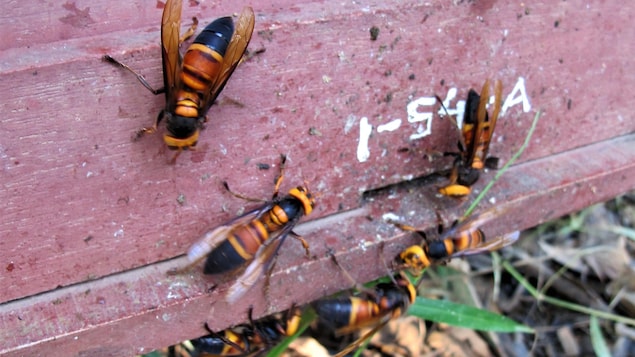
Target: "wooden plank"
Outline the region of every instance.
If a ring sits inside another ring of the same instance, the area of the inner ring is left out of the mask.
[[[267,298],[262,297],[262,285],[255,287],[250,298],[228,307],[222,298],[232,278],[207,278],[196,272],[183,276],[169,277],[164,273],[177,264],[178,260],[163,262],[2,305],[2,338],[9,343],[2,352],[14,352],[7,355],[42,354],[52,348],[70,355],[121,355],[146,352],[160,346],[205,333],[201,325],[206,321],[214,328],[221,329],[239,321],[251,303],[259,315],[283,309],[294,303],[302,304],[343,288],[349,284],[328,259],[326,249],[333,249],[344,264],[362,282],[386,273],[380,259],[390,260],[401,249],[414,242],[413,237],[398,231],[380,219],[386,212],[423,227],[436,224],[433,211],[448,206],[445,200],[435,199],[435,186],[418,182],[405,187],[374,195],[362,208],[338,214],[300,226],[297,230],[310,240],[314,259],[307,261],[299,244],[287,243],[279,257]],[[495,234],[528,227],[614,196],[625,186],[633,187],[635,168],[635,135],[629,135],[516,166],[503,176],[487,200],[505,207],[507,214],[487,227],[487,234]],[[455,207],[446,212],[460,213],[463,208]],[[223,282],[218,288],[208,291],[214,284]],[[592,154],[607,152],[606,156]],[[379,252],[383,243],[383,257]],[[370,221],[368,216],[379,218]]]
[[[470,87],[480,88],[485,78],[502,79],[508,108],[499,121],[491,151],[506,162],[525,137],[536,107],[546,112],[521,163],[541,163],[540,172],[510,171],[511,180],[493,193],[499,203],[512,199],[536,204],[543,216],[509,214],[518,227],[529,227],[545,219],[611,197],[634,187],[627,134],[635,132],[632,95],[621,88],[633,87],[635,78],[624,74],[633,66],[634,43],[618,40],[633,37],[635,30],[627,26],[634,10],[612,1],[581,8],[569,3],[537,3],[525,8],[519,4],[434,2],[423,4],[388,2],[351,3],[291,1],[256,4],[257,24],[251,49],[266,48],[265,52],[242,64],[230,80],[218,106],[212,108],[197,152],[182,154],[175,166],[165,164],[172,154],[163,148],[159,134],[133,143],[130,139],[137,128],[151,123],[162,106],[163,96],[152,97],[131,75],[100,61],[106,52],[140,70],[152,84],[160,85],[159,24],[163,4],[142,2],[103,2],[45,3],[48,19],[40,19],[42,3],[28,0],[7,8],[5,32],[17,34],[0,39],[0,74],[7,85],[1,87],[0,154],[3,184],[0,194],[0,252],[5,269],[1,277],[0,307],[6,351],[30,355],[55,346],[76,354],[101,345],[104,356],[110,348],[138,352],[197,335],[211,305],[206,290],[214,279],[191,276],[175,299],[169,294],[178,284],[162,275],[165,267],[159,262],[181,255],[200,233],[231,218],[249,205],[226,194],[219,183],[226,179],[234,190],[259,198],[269,196],[280,152],[290,156],[284,190],[306,180],[321,195],[312,220],[366,207],[374,223],[360,217],[344,220],[341,228],[314,234],[325,243],[312,243],[313,254],[321,258],[307,263],[300,248],[289,243],[278,265],[288,271],[303,272],[308,269],[335,274],[322,257],[327,245],[347,254],[352,271],[370,279],[382,273],[373,254],[374,243],[361,255],[359,242],[375,242],[378,233],[391,244],[386,251],[395,252],[403,240],[379,221],[386,211],[415,212],[413,224],[433,217],[431,208],[456,205],[437,198],[429,185],[424,196],[401,193],[362,206],[362,193],[448,168],[448,160],[425,161],[427,152],[453,150],[458,135],[448,121],[432,118],[431,135],[411,140],[424,123],[407,121],[420,119],[438,108],[424,105],[435,93],[444,98],[455,87],[461,100]],[[257,305],[259,313],[283,309],[293,300],[300,303],[347,285],[344,280],[309,289],[276,274],[272,281],[271,306]],[[199,16],[203,24],[218,16],[239,11],[246,2],[221,1],[214,5],[187,3],[183,17]],[[213,327],[222,328],[241,320],[220,303],[214,305]],[[366,161],[359,161],[360,126],[364,117],[372,127]],[[380,131],[381,126],[399,120],[398,129]],[[377,41],[370,40],[371,25],[380,29]],[[244,300],[234,310],[240,311],[252,301]],[[259,170],[259,162],[271,165],[270,170]],[[139,342],[124,336],[133,330]],[[210,299],[222,297],[223,285]],[[451,110],[458,106],[455,98],[448,103]],[[604,153],[587,148],[615,150]],[[510,105],[517,98],[528,102]]]

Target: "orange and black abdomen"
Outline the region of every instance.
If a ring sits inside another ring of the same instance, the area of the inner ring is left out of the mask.
[[[184,56],[180,76],[181,85],[178,89],[174,98],[175,104],[173,113],[169,113],[166,128],[174,138],[183,139],[192,137],[199,128],[198,122],[203,120],[206,113],[201,112],[207,108],[202,108],[203,101],[208,96],[220,72],[224,56],[234,32],[234,25],[231,17],[223,17],[212,22],[200,33],[188,48]],[[188,146],[194,146],[196,142],[191,142]]]
[[[283,199],[257,218],[246,224],[238,226],[231,230],[226,239],[208,255],[206,261],[204,269],[204,274],[217,274],[227,272],[238,268],[247,262],[252,260],[260,247],[272,234],[277,232],[284,228],[290,222],[295,222],[301,217],[302,207],[302,203],[298,200],[292,197],[288,197]]]
[[[349,297],[347,298],[342,298],[324,299],[316,301],[311,304],[319,318],[320,323],[333,331],[336,331],[345,328],[353,330],[358,327],[366,325],[376,320],[380,311],[378,306],[372,300],[367,300],[357,297]]]
[[[366,296],[358,297],[357,296],[345,298],[322,299],[311,304],[319,318],[320,323],[324,326],[336,332],[348,332],[356,330],[360,328],[370,326],[386,316],[399,316],[405,308],[407,308],[416,293],[406,280],[407,290],[400,286],[396,286],[392,283],[381,283],[375,286],[374,293]]]
[[[231,17],[224,17],[215,20],[206,27],[196,38],[193,43],[188,49],[184,56],[181,77],[182,83],[190,89],[196,92],[207,94],[213,84],[219,73],[225,53],[234,32],[234,25]]]
[[[226,239],[208,255],[206,261],[204,269],[204,274],[215,274],[224,273],[238,268],[247,262],[252,260],[260,247],[269,237],[270,232],[260,219],[255,219],[246,224],[238,226],[231,231]],[[267,211],[263,217],[268,217],[271,211]]]
[[[380,283],[373,288],[373,292],[366,292],[359,296],[323,299],[310,303],[318,316],[319,325],[323,328],[329,329],[336,335],[341,335],[353,332],[363,327],[370,327],[400,316],[414,301],[416,297],[416,289],[404,274],[396,274],[390,283]]]
[[[385,315],[389,313],[394,316],[399,316],[414,300],[416,293],[414,286],[405,278],[398,276],[395,278],[398,285],[391,283],[384,283],[378,284],[375,288],[375,302],[379,308],[381,316]]]
[[[459,236],[453,239],[455,251],[458,252],[463,251],[470,248],[475,248],[485,241],[485,234],[481,229],[477,229],[472,231],[466,231],[462,232]]]
[[[428,257],[432,260],[442,260],[448,258],[453,254],[467,249],[475,247],[482,243],[485,239],[483,231],[479,229],[478,230],[462,232],[459,236],[442,240],[435,240],[428,243],[427,250]]]

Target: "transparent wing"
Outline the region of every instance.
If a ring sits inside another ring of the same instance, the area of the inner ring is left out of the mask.
[[[291,231],[294,225],[289,224],[276,235],[269,238],[259,249],[253,261],[247,267],[241,275],[229,289],[225,299],[229,303],[234,303],[244,295],[248,290],[252,288],[268,268],[277,254],[279,249],[288,235]]]
[[[333,357],[342,357],[346,356],[358,348],[380,330],[391,320],[389,315],[379,320],[376,325],[369,331],[355,341],[350,344],[341,351]]]
[[[224,224],[204,233],[187,251],[187,263],[185,266],[178,268],[178,271],[183,271],[188,269],[199,262],[223,242],[236,227],[246,224],[259,217],[272,208],[272,203],[268,203],[252,211],[246,213]]]
[[[489,101],[489,80],[487,80],[483,87],[477,113],[477,122],[473,140],[475,140],[474,147],[476,149],[469,153],[471,163],[477,155],[484,163],[486,160],[490,144],[499,114],[501,109],[502,95],[502,82],[498,79],[494,85],[494,94],[495,100],[492,115],[488,117],[487,111],[486,107]]]
[[[492,220],[502,215],[506,211],[500,206],[495,206],[477,215],[473,215],[446,231],[438,238],[439,240],[450,239],[457,236],[462,232],[472,232],[478,229],[483,225]]]
[[[494,129],[499,115],[502,107],[502,83],[500,80],[496,80],[494,87],[494,93],[495,99],[493,111],[491,116],[489,119],[492,133]]]
[[[167,108],[170,112],[175,104],[174,96],[175,96],[179,79],[181,64],[181,58],[179,50],[179,35],[181,20],[182,0],[167,0],[163,13],[161,29],[162,56],[164,85],[166,97]]]

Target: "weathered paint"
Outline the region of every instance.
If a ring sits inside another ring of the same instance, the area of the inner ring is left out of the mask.
[[[204,319],[218,329],[240,322],[247,305],[254,304],[259,314],[287,308],[291,302],[302,303],[348,286],[346,279],[323,279],[338,274],[324,255],[328,246],[344,256],[349,270],[362,281],[386,273],[378,260],[378,242],[385,241],[386,258],[413,240],[382,221],[381,216],[390,212],[423,227],[435,220],[435,208],[452,217],[462,212],[458,202],[437,197],[436,189],[443,181],[421,181],[362,202],[362,193],[448,168],[449,160],[426,160],[427,153],[455,150],[458,133],[449,121],[435,119],[430,135],[411,141],[419,123],[408,122],[408,103],[438,94],[443,98],[456,87],[453,104],[465,98],[470,87],[479,89],[486,78],[501,79],[512,104],[499,120],[490,152],[506,162],[522,143],[533,117],[524,106],[546,111],[528,150],[487,199],[509,207],[508,221],[492,224],[521,229],[608,198],[635,187],[633,142],[635,102],[628,91],[635,79],[626,75],[635,62],[633,38],[635,29],[628,26],[635,10],[616,2],[592,2],[584,8],[570,2],[530,4],[495,2],[344,2],[282,1],[254,4],[257,17],[251,48],[267,50],[239,66],[217,104],[212,108],[197,151],[183,153],[175,165],[167,165],[172,153],[165,151],[159,134],[131,142],[134,131],[152,123],[163,104],[163,96],[153,97],[128,73],[103,63],[100,56],[107,53],[140,70],[154,86],[162,81],[158,40],[162,6],[141,1],[72,3],[23,1],[5,6],[3,31],[12,35],[1,38],[0,166],[3,188],[0,192],[0,261],[5,268],[0,276],[0,335],[3,351],[19,355],[38,355],[62,348],[66,355],[130,355],[200,334]],[[292,239],[283,246],[267,301],[256,286],[250,298],[228,308],[221,299],[230,277],[203,277],[195,271],[181,278],[164,276],[171,262],[159,263],[184,253],[193,240],[206,230],[253,206],[223,192],[221,181],[228,181],[233,190],[255,197],[269,198],[280,152],[290,155],[282,191],[306,180],[320,196],[312,219],[330,218],[331,226],[305,233],[316,259],[307,261],[301,247]],[[213,4],[186,2],[183,23],[196,14],[203,26],[214,18],[239,11],[247,2],[220,1]],[[368,160],[358,161],[359,121],[365,116],[374,129],[402,118],[398,129],[368,135]],[[381,28],[377,41],[369,40],[369,26]],[[337,216],[361,208],[365,214],[346,218]],[[487,173],[475,187],[481,188],[493,173]],[[216,281],[222,282],[214,292],[206,292]],[[514,89],[522,77],[524,91]]]

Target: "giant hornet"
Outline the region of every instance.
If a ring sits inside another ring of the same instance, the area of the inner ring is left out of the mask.
[[[254,321],[252,317],[252,308],[249,309],[249,323],[225,330],[219,333],[213,332],[206,323],[205,328],[210,334],[190,341],[199,356],[205,356],[209,355],[220,356],[245,356],[264,352],[282,341],[283,338],[293,335],[298,329],[301,318],[301,308],[293,306],[285,313],[279,314]]]
[[[314,207],[314,197],[306,186],[299,186],[290,190],[287,196],[278,197],[279,188],[283,178],[283,172],[286,159],[285,155],[281,156],[280,174],[277,178],[272,199],[261,206],[203,234],[201,238],[190,247],[187,253],[188,265],[178,270],[183,271],[205,258],[204,274],[217,274],[235,270],[249,263],[243,273],[230,288],[226,297],[227,302],[234,302],[250,289],[269,266],[287,236],[291,235],[302,242],[308,257],[309,253],[308,245],[304,239],[292,231],[295,226],[302,217],[311,213]],[[241,199],[246,197],[228,191]],[[225,182],[225,187],[229,189]]]
[[[166,106],[159,114],[153,126],[137,131],[137,138],[146,133],[154,133],[161,121],[165,116],[167,132],[163,137],[165,143],[172,150],[177,150],[172,160],[174,162],[182,150],[193,150],[198,141],[200,129],[206,120],[206,114],[224,87],[227,81],[241,60],[251,38],[255,22],[252,7],[245,7],[240,15],[236,28],[231,17],[218,18],[208,25],[196,38],[182,58],[178,46],[193,34],[197,21],[181,39],[179,32],[181,19],[182,0],[167,0],[162,17],[161,35],[164,87],[156,90],[152,88],[145,78],[127,66],[108,55],[104,55],[104,60],[132,72],[142,84],[155,95],[165,92],[166,98]]]
[[[479,227],[497,217],[503,212],[500,208],[495,207],[478,215],[465,220],[443,233],[439,238],[426,242],[425,233],[413,227],[392,222],[403,230],[415,232],[422,237],[422,244],[410,246],[401,252],[394,260],[395,268],[399,270],[407,269],[414,275],[420,275],[423,270],[429,266],[457,257],[467,256],[500,249],[517,241],[519,237],[519,231],[490,239],[486,239],[485,235]]]
[[[492,137],[501,108],[502,98],[502,83],[498,79],[494,85],[494,107],[491,117],[486,109],[490,96],[489,78],[484,84],[480,95],[472,89],[469,91],[465,107],[464,119],[461,131],[461,138],[458,143],[459,149],[459,154],[450,153],[456,157],[449,177],[450,183],[446,186],[438,190],[442,195],[459,197],[468,195],[471,191],[470,187],[479,179],[479,171],[485,167],[495,169],[498,165],[498,158],[487,156]]]
[[[390,282],[380,283],[371,288],[367,288],[355,282],[354,278],[340,265],[335,256],[331,254],[332,260],[355,286],[360,293],[359,295],[345,297],[325,298],[312,302],[311,306],[318,316],[318,326],[332,332],[335,337],[354,333],[365,327],[371,327],[371,330],[339,352],[336,356],[344,356],[357,348],[382,328],[391,320],[401,316],[416,299],[416,288],[402,272],[390,275]]]
[[[416,296],[416,289],[404,274],[399,273],[391,276],[391,282],[378,284],[373,288],[363,288],[360,295],[345,297],[326,298],[315,301],[311,305],[318,316],[318,325],[326,328],[337,336],[353,333],[365,327],[372,327],[371,330],[339,352],[336,356],[344,356],[357,348],[387,324],[390,320],[400,317],[414,301]]]

